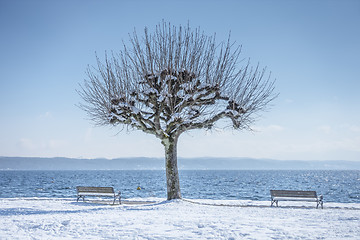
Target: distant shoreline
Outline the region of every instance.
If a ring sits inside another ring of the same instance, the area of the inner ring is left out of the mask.
[[[164,160],[161,158],[153,158],[141,157],[127,158],[107,159],[103,158],[91,159],[63,158],[62,157],[48,158],[24,157],[0,157],[0,170],[164,170]],[[339,160],[319,161],[283,160],[263,159],[241,158],[225,158],[203,157],[201,158],[178,158],[178,164],[179,170],[360,170],[360,161],[345,161]]]

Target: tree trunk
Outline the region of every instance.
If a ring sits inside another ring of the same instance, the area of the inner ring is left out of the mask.
[[[165,159],[166,169],[167,191],[167,198],[168,200],[177,199],[181,199],[180,185],[179,181],[179,177],[177,163],[177,143],[178,137],[174,137],[176,138],[170,138],[162,141],[162,142],[165,147]]]

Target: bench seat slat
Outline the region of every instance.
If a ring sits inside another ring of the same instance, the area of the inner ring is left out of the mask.
[[[113,187],[77,187],[77,191],[80,192],[99,192],[110,193],[114,193]]]
[[[109,193],[93,192],[79,192],[78,195],[93,196],[114,196],[114,193]]]
[[[289,197],[273,197],[273,200],[276,201],[305,201],[312,202],[316,202],[319,200],[316,198],[299,198],[295,197],[297,198],[293,197],[295,198]]]
[[[300,191],[282,190],[271,190],[271,194],[272,196],[281,197],[303,197],[316,198],[317,196],[316,192],[314,191]]]

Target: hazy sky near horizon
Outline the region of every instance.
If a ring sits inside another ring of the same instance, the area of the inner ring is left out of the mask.
[[[270,158],[286,160],[360,160],[360,0],[331,1],[211,1],[84,1],[24,1],[0,0],[0,156],[71,157],[95,158],[100,157],[112,158],[137,156],[162,157],[165,151],[159,140],[153,136],[140,132],[120,132],[114,127],[94,127],[83,111],[76,106],[81,100],[76,91],[86,76],[85,72],[88,65],[95,65],[95,51],[101,58],[105,51],[119,51],[122,47],[122,43],[134,29],[141,34],[145,26],[152,28],[163,19],[175,25],[190,23],[191,28],[199,27],[209,35],[216,33],[218,41],[226,40],[230,30],[232,39],[242,46],[242,55],[245,59],[250,58],[253,65],[267,66],[276,80],[276,91],[281,94],[274,102],[271,110],[263,114],[253,127],[255,132],[241,132],[217,129],[211,131],[199,130],[183,134],[179,139],[178,155],[182,157],[239,157]]]

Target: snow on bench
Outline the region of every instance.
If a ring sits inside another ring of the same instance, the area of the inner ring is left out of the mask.
[[[102,197],[112,197],[114,198],[113,203],[114,205],[118,196],[119,200],[119,204],[121,204],[121,193],[120,191],[116,194],[113,188],[114,187],[91,187],[77,186],[77,203],[80,198],[82,198],[84,202],[85,198],[85,196]]]
[[[270,190],[271,196],[271,205],[272,207],[275,202],[277,207],[278,205],[278,201],[299,201],[316,202],[317,204],[316,208],[320,207],[318,206],[320,205],[322,209],[323,207],[323,197],[321,194],[318,198],[316,191],[304,191],[284,190]]]

